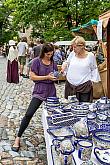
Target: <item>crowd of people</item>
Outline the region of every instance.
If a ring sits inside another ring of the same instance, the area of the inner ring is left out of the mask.
[[[49,97],[56,97],[56,93],[55,82],[59,78],[53,73],[58,72],[58,65],[61,59],[62,68],[60,74],[66,75],[65,92],[65,98],[68,99],[68,96],[76,95],[77,99],[81,102],[92,102],[93,98],[93,83],[100,81],[100,76],[98,70],[95,56],[92,52],[88,52],[85,48],[85,42],[84,38],[80,36],[76,36],[72,41],[72,43],[68,51],[68,57],[66,60],[65,57],[64,52],[60,50],[58,46],[55,46],[51,43],[44,43],[41,39],[41,41],[37,39],[37,45],[33,45],[31,42],[28,47],[26,38],[22,38],[20,42],[16,45],[12,39],[9,43],[10,46],[8,55],[7,74],[7,81],[10,83],[19,83],[19,76],[23,76],[25,78],[30,78],[35,83],[32,95],[32,99],[30,103],[26,113],[22,120],[14,145],[12,146],[12,150],[18,152],[20,147],[20,139],[23,133],[27,127],[30,121],[34,114],[42,103],[44,101]],[[26,57],[28,57],[27,74],[28,75],[24,75],[24,66],[26,63]],[[21,73],[17,72],[19,67],[20,72]]]
[[[20,41],[17,45],[14,40],[10,40],[9,43],[9,50],[7,56],[8,61],[7,70],[7,82],[12,83],[19,83],[19,76],[22,76],[24,78],[29,78],[29,75],[30,67],[34,58],[39,57],[41,52],[42,47],[44,43],[44,40],[38,38],[37,40],[36,38],[36,42],[30,42],[28,45],[27,40],[27,38],[26,37],[22,37]],[[65,58],[65,53],[63,49],[59,48],[59,46],[54,45],[54,53],[53,58],[54,62],[58,64],[62,64]],[[26,74],[24,74],[24,67],[26,64],[27,68]]]

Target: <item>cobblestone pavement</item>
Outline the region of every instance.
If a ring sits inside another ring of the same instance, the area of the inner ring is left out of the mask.
[[[2,57],[0,57],[0,165],[47,165],[46,155],[46,151],[45,142],[41,120],[42,106],[39,108],[37,112],[33,117],[28,127],[24,133],[21,139],[21,147],[19,152],[18,153],[11,151],[11,147],[14,142],[21,120],[25,113],[30,101],[31,97],[32,89],[34,84],[31,80],[20,77],[20,83],[16,85],[16,84],[11,83],[11,84],[6,82],[6,58]],[[56,85],[57,91],[59,97],[63,96],[64,88],[64,83],[59,83],[61,84]]]

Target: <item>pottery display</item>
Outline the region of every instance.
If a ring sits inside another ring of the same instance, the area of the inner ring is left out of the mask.
[[[109,159],[107,156],[109,156],[110,144],[110,101],[107,97],[103,97],[95,103],[85,103],[71,102],[76,99],[74,98],[77,96],[69,96],[68,100],[64,99],[60,99],[56,97],[52,97],[48,98],[45,105],[45,109],[47,110],[48,114],[47,119],[48,127],[47,131],[51,136],[53,139],[52,143],[55,149],[56,155],[57,158],[53,158],[55,163],[52,165],[56,165],[56,161],[58,165],[76,165],[73,157],[72,154],[76,148],[78,151],[78,157],[83,161],[85,161],[80,165],[95,165],[91,160],[90,162],[93,145],[93,143],[95,148],[94,153],[99,162],[103,164],[103,165],[107,165],[110,164]],[[58,163],[56,160],[58,159]],[[53,150],[52,153],[53,155]]]
[[[61,153],[66,154],[72,154],[70,153],[74,152],[75,148],[74,149],[74,144],[72,144],[72,142],[70,138],[65,138],[67,139],[62,140],[60,144],[60,149]]]
[[[48,97],[46,103],[47,110],[49,108],[56,108],[60,107],[60,105],[59,98],[55,97]]]

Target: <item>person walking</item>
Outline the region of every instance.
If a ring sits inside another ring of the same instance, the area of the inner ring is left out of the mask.
[[[70,54],[67,60],[62,66],[61,72],[64,73],[67,68],[67,71],[66,76],[67,80],[65,86],[65,98],[68,99],[69,94],[70,96],[75,94],[79,102],[92,102],[93,98],[93,83],[96,82],[100,81],[100,77],[97,66],[96,59],[93,53],[91,52],[87,52],[85,49],[85,42],[84,38],[80,36],[77,36],[72,40],[73,50]]]
[[[56,97],[56,90],[54,82],[55,81],[58,79],[52,75],[54,74],[50,74],[55,70],[56,71],[58,70],[57,66],[58,65],[53,62],[53,56],[54,48],[52,44],[44,44],[42,48],[40,56],[34,59],[31,66],[30,77],[30,79],[34,81],[35,82],[34,91],[33,89],[32,99],[25,115],[22,120],[18,134],[15,140],[15,142],[12,148],[13,151],[18,152],[20,147],[20,139],[23,133],[27,127],[32,117],[43,101],[44,101],[49,97]]]
[[[25,63],[26,65],[26,54],[28,54],[28,49],[27,38],[26,37],[22,37],[21,41],[19,42],[17,46],[18,52],[18,58],[20,65],[20,76],[26,77],[25,76],[24,72],[23,74],[24,68]]]
[[[53,59],[58,65],[62,63],[62,56],[61,52],[59,48],[59,46],[55,45],[54,48],[54,54]]]
[[[19,83],[19,79],[18,66],[18,52],[15,45],[15,41],[14,40],[10,40],[9,43],[9,48],[10,46],[8,55],[7,60],[8,58],[7,68],[7,82],[12,83],[17,83],[15,84]]]
[[[29,78],[29,74],[30,68],[32,64],[32,60],[37,57],[39,57],[42,47],[42,46],[44,42],[42,39],[37,39],[37,42],[36,40],[37,45],[32,47],[32,49],[27,52],[29,53],[29,51],[30,51],[31,55],[29,56],[31,57],[28,63],[27,64],[27,75],[24,76],[24,78]]]
[[[30,66],[31,68],[32,61],[34,57],[34,54],[33,49],[34,43],[32,41],[29,45],[28,51],[28,55],[27,66],[27,74],[23,77],[25,78],[29,78]]]

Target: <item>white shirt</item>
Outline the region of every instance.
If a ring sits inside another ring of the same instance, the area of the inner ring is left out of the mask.
[[[11,62],[15,60],[18,56],[18,52],[16,48],[15,50],[12,45],[9,49],[9,51],[7,59],[11,61]]]
[[[73,85],[77,86],[86,82],[89,80],[93,81],[91,82],[96,82],[100,81],[100,77],[97,66],[96,60],[94,54],[92,52],[88,52],[88,53],[87,57],[83,58],[80,58],[76,57],[74,52],[71,52],[68,59],[67,60],[68,65],[67,78],[68,82],[69,82]]]
[[[18,56],[25,56],[26,52],[28,48],[28,44],[25,42],[19,42],[17,46],[18,52]]]

